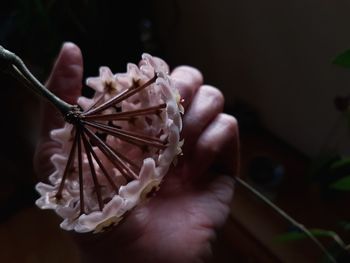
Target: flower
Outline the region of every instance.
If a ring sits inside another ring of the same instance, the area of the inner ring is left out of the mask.
[[[176,156],[180,154],[183,141],[180,141],[180,132],[182,128],[181,116],[183,112],[180,95],[174,87],[173,81],[169,75],[169,67],[164,61],[148,54],[144,54],[138,66],[134,64],[128,64],[126,73],[113,74],[109,68],[101,66],[99,76],[86,79],[86,84],[96,91],[91,99],[83,97],[78,98],[78,104],[84,111],[73,112],[64,127],[51,131],[51,138],[62,145],[62,151],[50,157],[56,170],[49,176],[50,184],[38,183],[36,188],[41,196],[35,203],[42,209],[52,209],[64,219],[60,226],[64,229],[79,232],[100,232],[120,221],[125,213],[133,208],[157,190],[172,163],[176,161]]]

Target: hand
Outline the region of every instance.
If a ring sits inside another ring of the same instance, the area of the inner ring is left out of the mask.
[[[220,175],[219,172],[233,176],[236,165],[238,142],[238,128],[234,117],[221,113],[225,99],[218,89],[210,86],[202,85],[202,77],[199,71],[193,68],[184,66],[175,69],[172,74],[177,88],[184,99],[185,114],[183,118],[183,136],[185,140],[184,155],[180,157],[177,166],[172,168],[165,178],[158,193],[147,203],[139,206],[132,210],[120,224],[108,232],[101,234],[73,234],[81,248],[82,257],[85,261],[94,262],[106,262],[110,260],[124,262],[203,262],[211,256],[211,243],[215,238],[216,230],[223,225],[229,213],[229,207],[233,193],[233,178],[226,175]],[[68,42],[62,49],[47,83],[47,87],[63,99],[70,103],[74,103],[80,94],[82,79],[82,56],[78,47]],[[49,138],[49,130],[63,126],[63,121],[59,114],[49,105],[44,105],[43,110],[42,132],[34,160],[35,168],[40,178],[47,178],[53,170],[49,157],[60,149],[60,145]]]

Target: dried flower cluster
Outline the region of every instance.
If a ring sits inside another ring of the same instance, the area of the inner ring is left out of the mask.
[[[181,152],[182,143],[179,134],[182,128],[181,116],[183,109],[180,103],[180,97],[172,82],[167,64],[158,58],[144,54],[139,66],[128,64],[126,73],[113,75],[108,67],[100,67],[100,76],[87,79],[86,84],[95,90],[95,94],[92,99],[80,97],[78,103],[82,111],[72,112],[73,117],[67,115],[67,123],[63,128],[51,131],[52,139],[61,143],[62,151],[52,156],[51,160],[55,167],[55,172],[48,177],[50,184],[38,183],[36,187],[41,196],[36,203],[41,209],[53,209],[64,219],[60,226],[64,229],[80,232],[99,232],[110,226],[118,223],[126,212],[133,208],[157,189],[170,166]]]

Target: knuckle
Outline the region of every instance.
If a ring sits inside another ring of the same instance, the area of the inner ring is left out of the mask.
[[[217,88],[210,85],[203,85],[202,87],[201,85],[201,90],[204,94],[213,98],[215,98],[219,100],[224,100],[224,97],[222,92]]]
[[[202,86],[201,87],[199,92],[203,95],[201,96],[203,96],[209,99],[214,103],[216,103],[213,105],[216,105],[221,108],[223,108],[224,102],[224,96],[222,92],[218,89],[212,86],[208,85],[204,85]]]
[[[221,113],[220,115],[219,113],[218,119],[224,126],[228,133],[232,134],[235,136],[236,136],[238,132],[238,122],[236,118],[231,115],[225,113]]]
[[[221,148],[219,144],[215,143],[213,143],[212,138],[205,136],[199,140],[197,146],[201,153],[208,156],[215,156],[219,154],[221,150]]]

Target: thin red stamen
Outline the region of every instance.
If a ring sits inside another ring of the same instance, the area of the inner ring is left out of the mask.
[[[87,145],[87,140],[85,137],[84,132],[82,132],[82,138],[85,150],[90,168],[96,193],[100,211],[102,211],[104,206],[103,204],[100,186],[98,181],[94,165],[92,160],[91,153]]]
[[[120,128],[107,125],[106,125],[102,123],[92,121],[87,123],[90,123],[95,124],[101,127],[114,129],[112,130],[123,135],[126,135],[136,137],[140,139],[148,140],[153,142],[157,142],[163,144],[163,146],[165,142],[160,139],[159,138],[146,135],[141,134],[141,133],[124,130]]]
[[[89,129],[85,126],[84,129],[91,140],[93,140],[96,145],[117,168],[122,174],[125,177],[131,179],[138,179],[138,175],[127,166],[120,158],[120,157],[115,154],[113,150]]]
[[[118,191],[118,186],[116,185],[111,177],[102,163],[93,149],[91,143],[86,138],[85,134],[83,132],[83,137],[85,141],[86,139],[87,144],[86,145],[93,156],[95,160],[99,166],[103,173],[106,178],[111,185],[115,190],[117,193]]]
[[[131,160],[127,158],[127,157],[122,154],[121,154],[114,149],[110,147],[113,152],[121,159],[125,162],[127,162],[132,168],[138,172],[142,169],[135,163]]]
[[[131,96],[138,92],[147,87],[156,81],[157,77],[157,74],[154,74],[154,77],[142,85],[138,87],[131,87],[123,91],[114,97],[97,107],[84,113],[83,112],[83,116],[86,116],[98,113],[108,108],[113,105],[117,104]]]
[[[167,146],[163,141],[157,138],[139,134],[134,132],[126,131],[119,129],[103,124],[95,122],[91,122],[81,121],[85,124],[92,127],[105,132],[118,138],[125,141],[138,146],[151,146],[162,149],[165,149]]]
[[[84,112],[87,112],[94,108],[103,100],[104,96],[104,94],[101,94],[93,105],[92,105]]]
[[[166,108],[166,104],[164,103],[159,105],[147,108],[137,110],[122,112],[110,114],[100,115],[92,115],[82,116],[82,119],[89,120],[101,120],[99,121],[106,120],[106,121],[113,120],[128,120],[137,117],[147,115],[156,114],[160,114],[162,109]]]
[[[64,188],[65,182],[66,180],[72,165],[75,153],[76,146],[78,138],[78,133],[75,131],[74,141],[73,141],[69,155],[65,168],[60,184],[59,188],[55,196],[58,199],[62,198],[62,192]]]
[[[81,137],[80,139],[81,133],[81,128],[79,125],[77,128],[78,140],[78,144],[77,142],[78,148],[78,162],[79,180],[79,186],[80,204],[80,214],[84,214],[85,213],[84,196],[83,177],[82,162],[82,158],[81,141]]]

